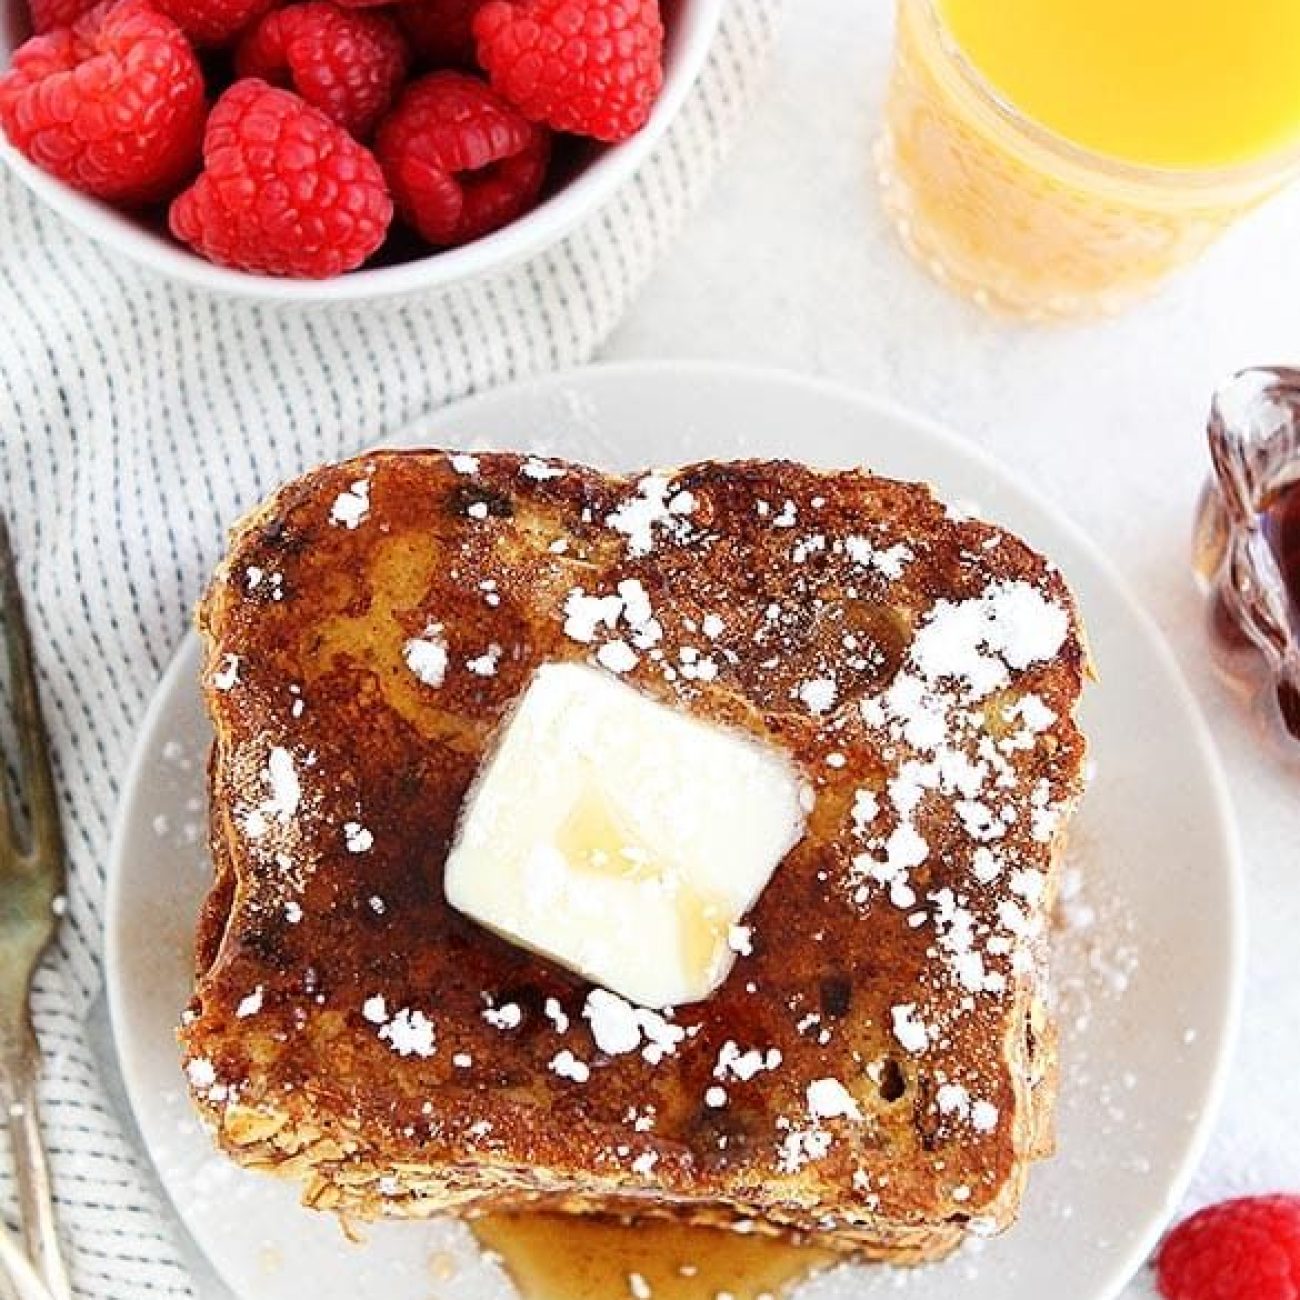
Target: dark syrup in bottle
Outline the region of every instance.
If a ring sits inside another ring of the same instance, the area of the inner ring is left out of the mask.
[[[1296,479],[1272,493],[1265,503],[1261,521],[1264,535],[1273,551],[1289,600],[1293,619],[1300,621],[1300,479]],[[1278,703],[1286,726],[1293,735],[1300,739],[1300,691],[1292,683],[1284,682],[1278,687]]]
[[[1300,478],[1273,492],[1266,503],[1262,519],[1264,533],[1275,556],[1293,606],[1300,609]]]

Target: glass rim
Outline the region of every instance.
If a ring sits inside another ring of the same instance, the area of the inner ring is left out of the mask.
[[[1072,140],[1029,115],[994,85],[988,77],[976,67],[939,12],[937,0],[900,0],[900,9],[910,6],[922,10],[941,46],[967,87],[986,108],[1041,148],[1057,153],[1076,166],[1093,170],[1103,170],[1116,180],[1173,188],[1195,188],[1209,190],[1255,184],[1262,187],[1300,170],[1300,140],[1283,150],[1241,163],[1201,167],[1180,167],[1141,163],[1108,154]]]

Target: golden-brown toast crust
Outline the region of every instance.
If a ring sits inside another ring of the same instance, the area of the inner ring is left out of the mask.
[[[1040,1005],[1042,925],[1055,851],[1079,790],[1084,744],[1072,718],[1088,664],[1071,597],[1059,573],[1014,536],[985,523],[953,517],[924,486],[779,462],[705,463],[644,480],[500,453],[463,457],[434,452],[380,452],[303,476],[239,526],[198,616],[206,651],[203,685],[217,735],[211,766],[212,844],[217,876],[199,927],[197,988],[181,1034],[192,1090],[236,1159],[303,1179],[309,1202],[351,1213],[407,1215],[541,1203],[576,1210],[636,1209],[720,1224],[755,1217],[900,1259],[941,1254],[969,1221],[1000,1228],[1015,1216],[1027,1164],[1049,1133],[1054,1054]],[[788,856],[748,918],[753,946],[713,998],[675,1013],[689,1037],[656,1065],[636,1053],[602,1056],[582,1015],[589,984],[491,935],[446,906],[440,876],[465,793],[497,728],[541,662],[590,659],[602,639],[639,639],[631,684],[691,712],[754,732],[791,754],[817,797],[804,840]],[[643,584],[660,634],[602,625],[591,643],[565,632],[569,594],[606,595],[631,578]],[[422,682],[403,657],[408,641],[432,634],[449,652],[442,684]],[[860,1119],[814,1115],[807,1086],[835,1078],[853,1095]],[[565,1049],[591,1070],[585,1083],[560,1075],[551,1063]],[[747,1079],[724,1067],[730,1045],[762,1066]],[[972,634],[967,614],[1018,627]]]

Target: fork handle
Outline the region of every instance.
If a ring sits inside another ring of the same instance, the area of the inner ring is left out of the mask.
[[[18,1247],[14,1244],[11,1251],[6,1251],[3,1247],[11,1244],[8,1229],[0,1222],[0,1234],[4,1234],[0,1241],[0,1300],[22,1300],[22,1296],[18,1289],[18,1282],[13,1270],[21,1266],[18,1261],[20,1254]]]
[[[6,1226],[0,1221],[0,1300],[54,1300],[50,1292],[37,1274]]]
[[[48,1161],[40,1132],[34,1070],[21,1068],[10,1073],[9,1089],[0,1088],[0,1095],[7,1106],[10,1141],[18,1190],[24,1241],[28,1257],[54,1300],[71,1300],[72,1292],[59,1244],[53,1206],[53,1193]]]

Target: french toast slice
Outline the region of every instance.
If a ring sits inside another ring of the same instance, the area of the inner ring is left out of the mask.
[[[537,1208],[674,1217],[685,1222],[815,1234],[827,1245],[902,1262],[941,1256],[968,1231],[998,1231],[1015,1218],[1030,1160],[1049,1151],[1056,1047],[1043,999],[1045,933],[1064,830],[1081,790],[1084,741],[1072,718],[1089,666],[1073,598],[1057,569],[1009,532],[948,510],[925,486],[783,462],[705,463],[629,477],[516,454],[428,451],[378,452],[304,475],[239,524],[198,615],[206,652],[202,683],[216,734],[210,765],[211,842],[216,875],[198,927],[196,988],[180,1032],[189,1084],[219,1143],[239,1163],[300,1180],[307,1204],[362,1218]],[[617,639],[634,651],[623,680],[678,709],[749,732],[789,754],[813,795],[806,830],[747,917],[749,949],[711,998],[645,1019],[643,1049],[604,1054],[593,1037],[589,983],[479,927],[445,903],[441,873],[465,797],[501,725],[541,663],[585,661]],[[630,580],[642,586],[659,633],[638,639],[622,618],[576,630],[564,611],[573,594],[614,595]],[[419,641],[441,647],[436,664],[411,656]]]

